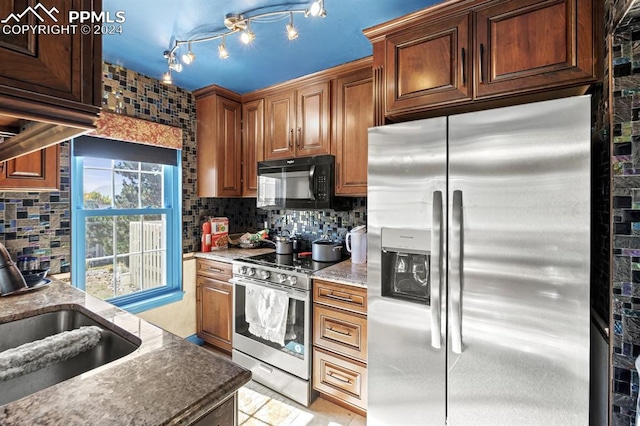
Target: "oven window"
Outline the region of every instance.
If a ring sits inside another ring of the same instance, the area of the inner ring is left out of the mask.
[[[284,292],[257,285],[235,285],[235,332],[255,341],[281,351],[287,354],[303,360],[305,359],[305,301],[289,298]]]

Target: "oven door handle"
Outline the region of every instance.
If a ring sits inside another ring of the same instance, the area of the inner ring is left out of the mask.
[[[235,285],[244,285],[242,286],[251,285],[261,287],[265,287],[286,292],[289,298],[305,302],[308,302],[310,299],[310,292],[307,292],[293,288],[284,286],[279,286],[272,283],[268,283],[260,281],[251,280],[244,278],[234,277],[230,279],[227,281]]]

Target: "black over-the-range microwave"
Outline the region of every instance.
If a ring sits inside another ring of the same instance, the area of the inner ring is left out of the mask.
[[[308,157],[258,162],[258,178],[257,207],[268,210],[348,210],[351,206],[351,199],[335,196],[335,158],[332,154]]]

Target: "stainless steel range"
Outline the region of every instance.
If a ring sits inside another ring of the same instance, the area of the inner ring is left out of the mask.
[[[312,298],[311,293],[312,284],[310,276],[313,272],[331,265],[332,263],[315,262],[311,258],[295,255],[278,255],[271,253],[247,258],[233,262],[233,278],[230,282],[234,283],[233,361],[251,370],[253,374],[253,379],[303,405],[308,406],[318,394],[312,390],[311,375]]]

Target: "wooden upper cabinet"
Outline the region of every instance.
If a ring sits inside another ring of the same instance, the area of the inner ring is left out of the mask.
[[[374,94],[375,125],[381,125],[387,120],[412,119],[437,114],[439,109],[447,107],[459,112],[531,100],[551,99],[555,97],[584,93],[589,84],[597,82],[601,36],[597,19],[601,3],[591,0],[462,0],[444,2],[365,30],[365,34],[373,44]]]
[[[330,81],[326,81],[302,86],[298,88],[266,96],[266,117],[265,160],[299,157],[330,153]]]
[[[467,13],[438,22],[409,29],[386,39],[386,78],[387,112],[395,112],[413,108],[425,104],[439,105],[471,99],[470,68],[470,14]]]
[[[63,99],[89,104],[99,105],[100,99],[94,96],[95,70],[94,55],[101,61],[101,50],[93,52],[95,38],[100,43],[100,37],[96,35],[83,36],[78,29],[75,34],[35,34],[31,31],[26,31],[19,34],[0,34],[0,85]],[[39,11],[45,22],[38,21],[34,13],[26,13],[19,22],[10,21],[7,25],[69,25],[68,18],[70,10],[89,10],[101,11],[101,1],[79,0],[48,0]],[[34,7],[39,3],[29,0],[4,0],[0,5],[0,17],[4,18],[13,13],[19,16],[30,6]]]
[[[477,35],[476,50],[480,69],[476,76],[476,95],[480,97],[546,87],[557,87],[568,83],[591,82],[596,76],[593,45],[593,6],[591,1],[573,0],[513,0],[489,5],[477,11]]]
[[[47,148],[40,150],[12,159],[0,164],[0,190],[25,191],[55,191],[59,190],[60,180],[60,162],[59,145],[54,145]]]
[[[196,131],[197,145],[197,192],[199,197],[238,197],[242,195],[241,174],[241,105],[239,95],[217,86],[210,86],[195,92],[197,125]]]
[[[371,66],[367,66],[366,68],[337,78],[336,82],[335,123],[334,128],[335,132],[333,150],[336,160],[336,194],[342,195],[367,196],[368,135],[368,128],[373,126],[373,87]]]
[[[287,92],[274,95],[267,96],[265,100],[266,104],[266,124],[265,147],[265,159],[289,158],[295,156],[294,144],[295,110],[295,92]]]
[[[243,123],[242,128],[242,195],[245,197],[257,197],[257,162],[264,160],[264,102],[261,98],[247,103],[243,103],[242,110]]]
[[[317,155],[330,153],[330,81],[319,83],[305,86],[297,90],[297,114],[295,143],[295,153],[296,157]]]

